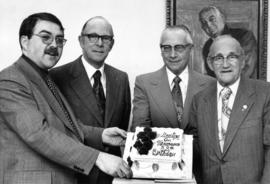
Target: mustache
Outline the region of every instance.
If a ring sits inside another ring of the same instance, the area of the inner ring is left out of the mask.
[[[58,49],[55,47],[51,47],[45,50],[45,54],[47,54],[53,56],[58,56],[59,54]]]

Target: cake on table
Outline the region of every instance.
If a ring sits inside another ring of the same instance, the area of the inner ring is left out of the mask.
[[[129,165],[132,169],[134,178],[141,178],[164,179],[192,179],[192,143],[193,139],[191,135],[184,135],[183,130],[176,128],[151,128],[137,127],[134,133],[128,132],[123,158]]]

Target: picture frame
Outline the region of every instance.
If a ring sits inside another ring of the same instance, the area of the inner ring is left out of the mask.
[[[184,24],[188,26],[191,30],[194,41],[194,53],[192,58],[192,62],[188,64],[195,70],[201,73],[205,73],[204,63],[202,56],[202,48],[208,37],[201,28],[198,15],[200,10],[204,7],[209,6],[216,6],[221,8],[225,10],[226,16],[227,21],[229,16],[229,24],[236,26],[242,26],[247,29],[252,31],[257,41],[258,54],[257,65],[257,78],[262,80],[266,80],[267,76],[267,54],[268,12],[268,0],[199,0],[166,0],[166,26],[173,25]]]

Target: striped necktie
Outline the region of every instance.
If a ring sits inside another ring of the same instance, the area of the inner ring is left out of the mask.
[[[79,131],[72,120],[69,113],[68,112],[58,92],[56,88],[56,85],[48,75],[46,78],[46,81],[47,85],[52,93],[55,97],[59,104],[67,119],[73,129],[75,133],[75,135],[78,139],[78,141],[79,139],[82,143],[83,141],[80,135],[79,136]]]
[[[223,152],[223,147],[225,139],[227,128],[231,112],[232,111],[231,108],[229,108],[228,104],[230,96],[232,93],[231,89],[229,87],[225,87],[221,90],[220,94],[222,101],[221,119],[220,138],[220,143],[221,149]]]

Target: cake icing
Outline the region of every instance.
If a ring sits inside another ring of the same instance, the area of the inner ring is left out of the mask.
[[[134,133],[128,133],[126,144],[123,157],[127,162],[130,166],[133,172],[133,178],[144,178],[167,179],[188,179],[192,178],[192,136],[183,134],[183,130],[176,128],[151,128],[137,127]]]

